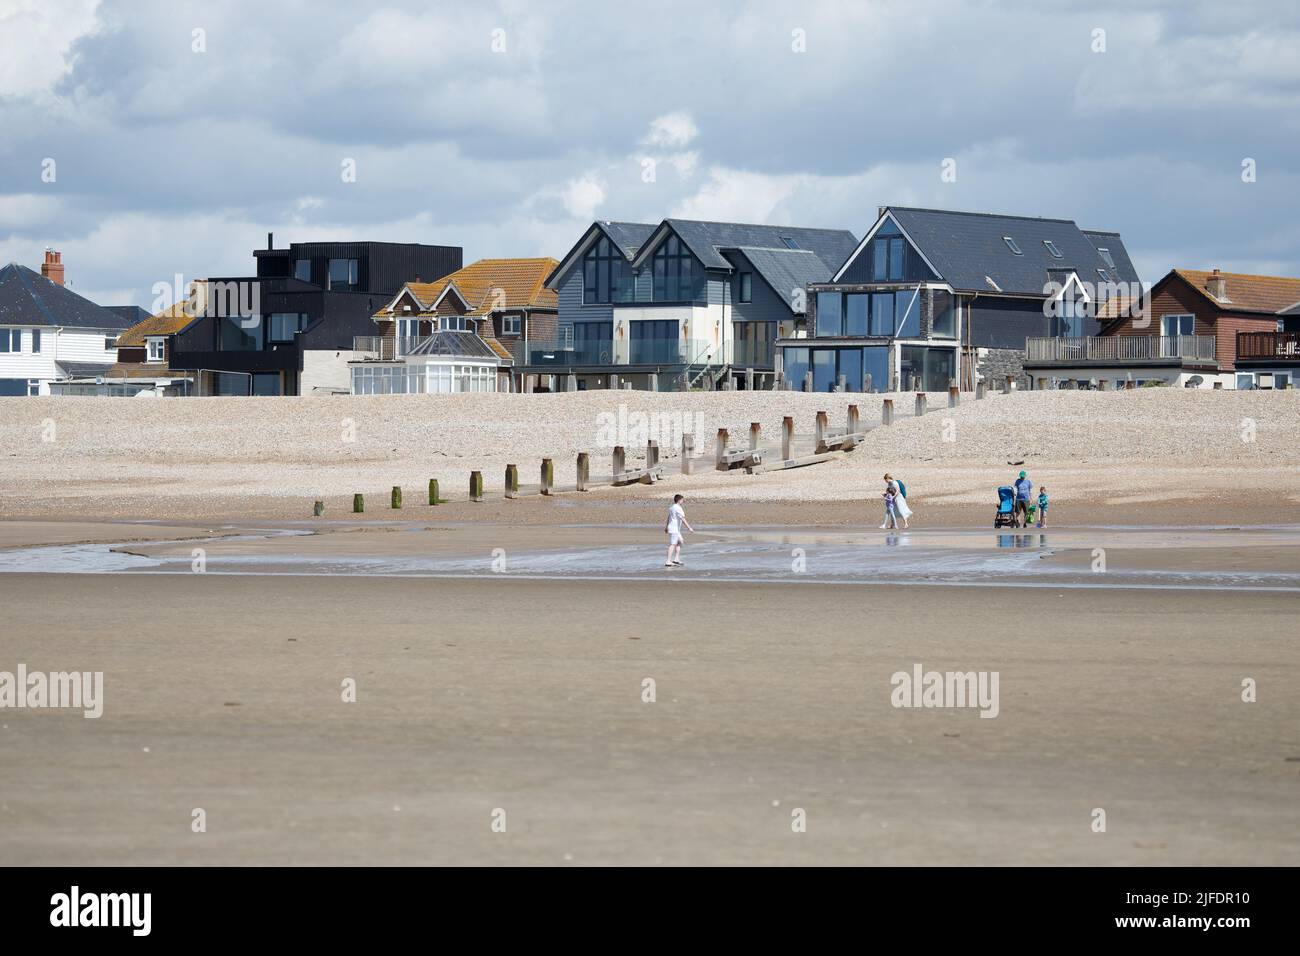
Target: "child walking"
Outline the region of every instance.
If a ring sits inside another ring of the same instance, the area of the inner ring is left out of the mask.
[[[1037,527],[1041,528],[1045,527],[1049,500],[1045,486],[1041,486],[1037,500],[1038,510],[1038,518]]]
[[[898,529],[897,517],[895,509],[895,494],[891,486],[887,486],[883,494],[885,513],[885,523],[881,525],[881,529]]]
[[[665,567],[683,566],[680,556],[683,538],[682,533],[682,527],[694,534],[694,530],[687,520],[681,503],[684,499],[683,494],[676,494],[670,507],[664,531],[668,534],[668,547]]]

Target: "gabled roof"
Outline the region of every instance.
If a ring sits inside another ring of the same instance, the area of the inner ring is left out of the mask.
[[[1221,310],[1233,312],[1257,312],[1274,314],[1288,309],[1300,300],[1300,278],[1266,276],[1234,273],[1219,273],[1226,282],[1224,301],[1214,298],[1205,285],[1213,273],[1205,270],[1175,269],[1166,277],[1179,276]]]
[[[804,310],[794,308],[793,292],[797,289],[805,289],[809,283],[828,281],[837,264],[829,264],[812,252],[805,250],[773,249],[750,247],[738,247],[737,251],[749,261],[775,293],[797,314],[803,314]]]
[[[10,325],[122,330],[131,324],[130,320],[96,304],[66,288],[17,263],[10,263],[0,268],[0,325]]]
[[[482,259],[431,283],[408,282],[393,300],[375,314],[375,318],[389,318],[403,313],[393,313],[390,308],[408,291],[424,311],[432,311],[444,295],[454,294],[461,298],[471,316],[484,316],[496,311],[502,300],[506,309],[558,309],[558,295],[543,284],[558,263],[551,257],[515,259]],[[497,290],[501,290],[503,300],[498,299]]]
[[[626,260],[632,260],[649,237],[656,229],[655,224],[602,220],[598,220],[591,225],[545,279],[545,286],[554,290],[554,284],[562,273],[567,273],[576,259],[586,251],[587,247],[601,235],[607,236]]]
[[[187,310],[187,301],[183,300],[174,304],[167,309],[130,327],[118,337],[117,348],[141,348],[145,346],[147,337],[165,336],[180,332],[200,316],[191,316]]]
[[[499,359],[499,355],[493,350],[475,333],[455,330],[440,330],[433,333],[405,354],[409,356],[442,356]]]
[[[1043,297],[1045,286],[1059,270],[1075,271],[1084,282],[1095,284],[1105,282],[1098,270],[1105,269],[1114,283],[1136,283],[1140,281],[1118,233],[1082,230],[1070,220],[889,206],[867,237],[890,215],[944,281],[958,291],[990,292],[990,278],[1005,295]],[[1097,251],[1099,245],[1108,249],[1115,266],[1110,266]],[[1005,237],[1010,237],[1020,250],[1019,256],[1008,247]],[[1054,256],[1046,245],[1049,240],[1062,255]],[[858,250],[866,250],[866,239]]]
[[[676,233],[705,268],[730,272],[733,267],[721,253],[728,249],[753,248],[777,250],[801,250],[810,252],[833,270],[852,253],[857,241],[850,231],[842,230],[687,220],[669,218],[659,224],[633,260],[634,266],[643,264],[669,230]]]

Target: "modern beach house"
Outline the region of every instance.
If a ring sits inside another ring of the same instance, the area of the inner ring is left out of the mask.
[[[1119,387],[1162,384],[1180,387],[1223,388],[1253,388],[1262,373],[1269,386],[1289,383],[1294,366],[1295,318],[1288,320],[1285,311],[1300,303],[1300,279],[1175,268],[1127,309],[1103,322],[1098,336],[1072,339],[1030,339],[1026,344],[1025,366],[1036,386]]]
[[[556,334],[548,342],[539,335],[530,340],[525,359],[515,369],[544,387],[606,388],[629,384],[636,388],[659,390],[724,387],[771,387],[776,373],[774,345],[781,336],[790,334],[805,312],[806,285],[827,279],[856,246],[855,236],[844,230],[666,219],[657,224],[608,221],[595,221],[545,280],[558,299]]]
[[[350,367],[353,394],[431,393],[465,391],[518,391],[523,386],[513,367],[525,364],[530,341],[554,342],[557,333],[557,294],[544,283],[558,263],[554,258],[481,259],[434,282],[409,282],[373,316],[373,334],[355,339]]]
[[[170,367],[231,373],[216,378],[221,394],[258,395],[306,395],[348,391],[355,338],[375,334],[372,316],[410,280],[434,281],[462,267],[461,247],[379,242],[309,242],[275,249],[273,236],[268,234],[267,248],[254,251],[257,275],[249,277],[212,277],[205,280],[207,295],[201,315],[172,336],[169,357]]]
[[[47,250],[40,274],[15,262],[0,267],[0,396],[50,395],[54,384],[102,375],[115,360],[117,338],[132,322],[130,314],[104,308],[64,287],[64,268],[59,251]]]
[[[882,207],[867,234],[829,279],[809,283],[807,322],[777,342],[778,369],[794,390],[946,390],[952,382],[971,390],[980,379],[1000,381],[1009,374],[1025,382],[1022,359],[1027,338],[1043,336],[1087,336],[1098,331],[1097,302],[1137,287],[1137,275],[1118,233],[1080,229],[1074,221],[903,207]]]

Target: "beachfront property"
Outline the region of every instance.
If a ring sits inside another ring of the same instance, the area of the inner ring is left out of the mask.
[[[102,375],[114,361],[117,338],[133,321],[132,312],[105,308],[64,287],[64,268],[59,251],[46,250],[40,273],[14,262],[0,268],[0,396],[20,396],[58,394],[53,384]]]
[[[953,383],[970,390],[981,380],[1002,381],[1008,374],[1024,382],[1022,359],[1026,338],[1037,336],[1082,336],[1096,333],[1100,323],[1090,314],[1097,301],[1136,286],[1139,279],[1118,233],[1080,229],[1073,221],[902,207],[880,207],[875,224],[829,280],[809,283],[807,322],[777,342],[778,370],[793,389],[816,391],[945,390]]]
[[[381,242],[308,242],[275,249],[273,235],[268,234],[267,248],[254,251],[257,275],[249,277],[212,277],[206,280],[207,296],[201,314],[183,328],[171,334],[168,359],[171,367],[226,373],[210,377],[218,395],[314,395],[349,392],[355,338],[375,334],[372,316],[410,280],[433,281],[462,267],[461,247]]]
[[[777,373],[775,345],[780,336],[791,334],[804,315],[807,284],[827,279],[858,243],[852,233],[842,230],[666,219],[657,224],[608,221],[594,222],[548,277],[545,285],[558,296],[558,321],[553,339],[534,336],[516,370],[528,387],[585,389],[630,386],[650,390],[733,387],[772,387]]]
[[[551,257],[508,259],[481,259],[434,282],[409,282],[373,316],[372,334],[355,339],[350,365],[352,394],[443,393],[466,391],[519,391],[522,384],[513,367],[524,364],[531,341],[555,342],[558,310],[557,295],[544,284],[559,263]]]
[[[1037,387],[1069,386],[1107,388],[1161,384],[1179,387],[1223,388],[1286,387],[1296,371],[1300,318],[1284,314],[1300,302],[1300,279],[1230,273],[1176,268],[1163,277],[1130,309],[1104,321],[1097,337],[1027,340],[1025,366]]]
[[[1300,382],[1300,301],[1278,313],[1276,330],[1238,331],[1236,337],[1236,388],[1295,388]]]

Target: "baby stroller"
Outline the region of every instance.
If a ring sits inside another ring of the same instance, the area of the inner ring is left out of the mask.
[[[994,525],[995,529],[1005,526],[1015,526],[1015,492],[1010,486],[1003,486],[998,488],[999,503],[995,514]]]

